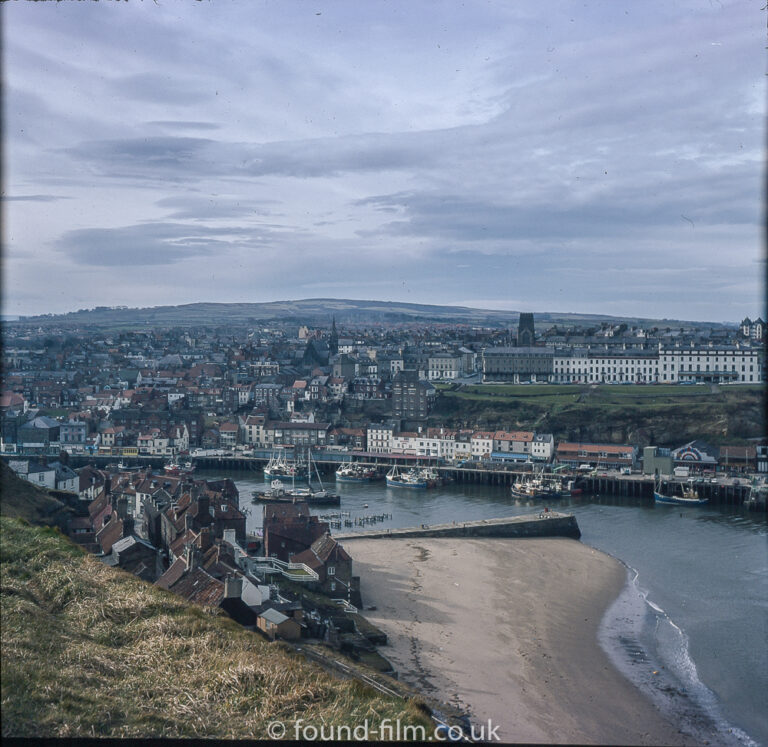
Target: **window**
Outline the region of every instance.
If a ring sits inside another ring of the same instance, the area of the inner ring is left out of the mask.
[[[330,589],[331,591],[335,591],[336,590],[336,586],[335,582],[331,582],[330,585]]]
[[[327,570],[327,574],[330,576],[335,575],[335,566],[328,566]]]

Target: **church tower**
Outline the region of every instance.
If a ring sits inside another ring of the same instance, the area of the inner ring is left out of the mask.
[[[338,352],[338,333],[336,328],[335,319],[335,315],[332,319],[332,326],[328,344],[329,346],[329,351],[331,355],[336,355]]]
[[[517,347],[528,347],[533,346],[535,341],[534,322],[533,313],[525,312],[520,312],[517,341]]]

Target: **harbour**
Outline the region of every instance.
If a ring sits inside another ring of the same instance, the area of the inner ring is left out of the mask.
[[[323,482],[333,482],[336,470],[343,465],[355,465],[377,471],[382,479],[387,471],[396,468],[406,470],[415,465],[431,468],[445,481],[466,485],[512,487],[514,483],[531,475],[531,465],[516,468],[508,464],[493,463],[454,465],[445,465],[438,459],[408,457],[404,455],[391,455],[363,456],[352,453],[326,452],[313,451],[312,456],[313,466],[322,476]],[[654,498],[655,476],[636,473],[627,475],[616,472],[593,470],[587,473],[573,473],[574,482],[584,493],[632,498]],[[731,477],[724,475],[708,475],[695,477],[696,489],[701,497],[716,505],[739,506],[749,503],[752,494],[750,482],[746,477]],[[266,451],[261,454],[239,455],[191,456],[190,461],[200,470],[251,472],[260,475],[272,457],[271,452]],[[91,463],[102,466],[115,461],[114,457],[102,456],[72,456],[69,461],[76,467]],[[155,457],[131,457],[131,463],[146,467],[160,468],[165,460]],[[687,484],[689,477],[662,476],[662,487]],[[749,507],[754,510],[766,512],[766,503],[764,497]],[[371,482],[369,478],[362,483]]]
[[[615,654],[623,659],[627,675],[637,675],[639,668],[627,662],[628,645],[648,660],[657,662],[656,671],[665,672],[669,680],[635,681],[639,688],[670,700],[659,687],[671,687],[686,694],[673,703],[694,703],[693,712],[713,710],[728,728],[741,729],[747,736],[740,743],[768,744],[768,719],[763,712],[763,693],[768,691],[768,653],[765,648],[762,625],[768,610],[768,560],[765,551],[767,528],[764,516],[737,505],[711,503],[697,507],[655,506],[652,496],[592,494],[565,497],[549,504],[514,499],[507,485],[459,482],[429,490],[407,491],[377,483],[337,483],[333,489],[341,495],[340,515],[353,525],[334,528],[334,534],[393,529],[537,514],[547,508],[575,516],[582,534],[581,542],[619,558],[628,568],[627,594],[634,590],[632,628],[626,630],[621,613],[607,626],[614,632],[606,637],[623,643]],[[261,474],[250,470],[205,471],[201,476],[233,478],[242,496],[265,484]],[[248,517],[248,531],[259,532],[262,512],[254,505]],[[385,520],[360,526],[354,520],[370,515],[386,515]],[[326,515],[334,512],[318,508],[311,512]],[[655,631],[664,632],[661,640]]]

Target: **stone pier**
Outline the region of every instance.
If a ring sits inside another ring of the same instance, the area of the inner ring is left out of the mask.
[[[564,537],[579,539],[581,535],[575,516],[555,511],[512,517],[465,521],[405,528],[372,530],[340,534],[334,534],[335,539],[342,541],[360,538],[370,539],[383,538],[442,537],[504,537],[509,538],[540,537]]]

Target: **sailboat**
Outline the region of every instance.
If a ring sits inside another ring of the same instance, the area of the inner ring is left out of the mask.
[[[262,491],[257,490],[252,493],[254,501],[283,502],[295,502],[300,501],[308,503],[309,505],[336,506],[340,505],[340,495],[327,491],[323,486],[318,469],[311,456],[311,450],[308,450],[307,472],[306,476],[302,474],[300,479],[308,481],[308,487],[298,487],[294,485],[288,487],[279,479],[272,480],[271,489]],[[311,471],[313,467],[320,486],[319,490],[313,489],[311,485],[312,476]],[[298,476],[294,475],[291,479],[295,480]]]

